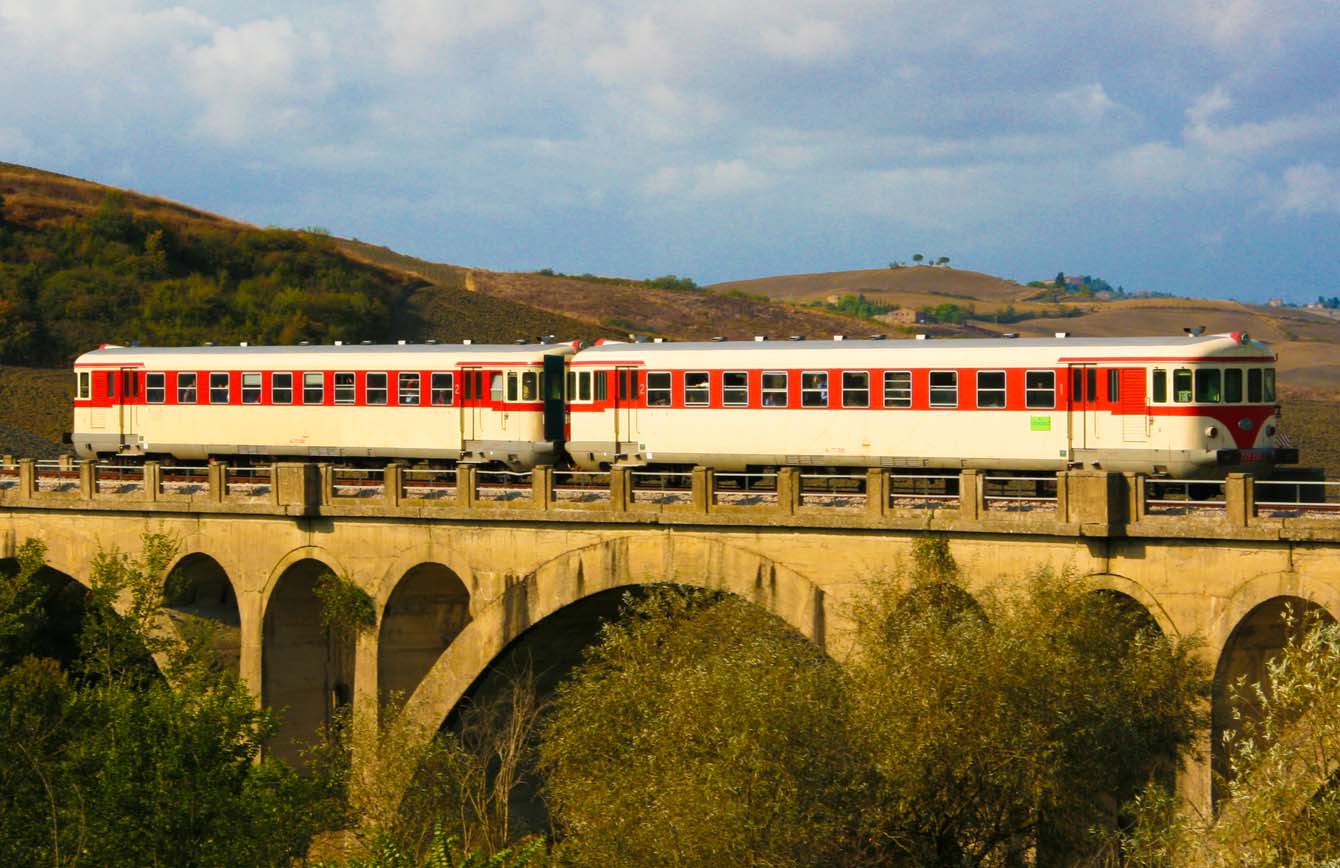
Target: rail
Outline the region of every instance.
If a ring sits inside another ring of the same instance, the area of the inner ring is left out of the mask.
[[[969,470],[926,472],[874,468],[849,473],[790,467],[764,471],[717,471],[703,467],[669,470],[622,466],[596,472],[544,466],[522,471],[463,465],[447,468],[390,464],[378,467],[296,463],[248,466],[169,464],[130,465],[91,461],[14,459],[0,457],[0,503],[43,502],[50,508],[70,508],[88,500],[134,502],[190,503],[192,509],[228,510],[227,503],[265,510],[333,506],[394,511],[404,508],[633,511],[640,512],[857,516],[857,522],[947,512],[951,521],[1049,522],[1089,532],[1140,524],[1184,517],[1223,523],[1229,528],[1286,527],[1279,522],[1307,521],[1310,534],[1332,522],[1340,529],[1340,480],[1257,480],[1245,474],[1230,474],[1226,480],[1176,479],[1090,471],[1013,475]]]

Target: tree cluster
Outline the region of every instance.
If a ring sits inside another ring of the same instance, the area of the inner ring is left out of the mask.
[[[384,339],[389,329],[392,311],[407,287],[382,272],[352,263],[325,237],[282,230],[197,229],[170,225],[133,213],[121,194],[109,193],[96,211],[55,225],[22,226],[0,223],[0,362],[27,364],[62,364],[101,341],[173,345],[236,341],[286,344],[306,339],[314,341]]]

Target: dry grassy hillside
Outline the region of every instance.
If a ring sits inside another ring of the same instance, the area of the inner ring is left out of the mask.
[[[934,296],[940,301],[963,299],[1001,304],[1020,301],[1036,294],[1038,290],[993,275],[945,267],[918,266],[770,277],[713,284],[709,289],[720,292],[737,291],[793,301],[819,301],[831,295],[864,294],[869,298],[899,296],[927,298]],[[921,306],[905,302],[903,306]]]

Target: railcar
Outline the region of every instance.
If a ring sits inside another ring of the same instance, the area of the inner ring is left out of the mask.
[[[83,354],[75,361],[76,393],[70,442],[80,457],[137,456],[189,460],[241,456],[437,459],[447,461],[497,462],[519,469],[556,460],[564,434],[563,372],[565,359],[576,351],[576,344],[482,345],[421,345],[382,346],[200,347],[178,349],[108,346]]]
[[[1176,337],[1023,339],[770,341],[686,343],[608,343],[581,350],[568,360],[569,457],[584,470],[620,463],[666,466],[705,465],[728,471],[771,466],[970,468],[1046,471],[1083,467],[1166,475],[1174,478],[1215,477],[1233,470],[1265,473],[1277,464],[1297,462],[1297,451],[1276,443],[1279,414],[1275,390],[1275,356],[1264,343],[1240,333]]]

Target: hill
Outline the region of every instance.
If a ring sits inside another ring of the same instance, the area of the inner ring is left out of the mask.
[[[912,298],[965,299],[1002,304],[1021,301],[1037,294],[1037,290],[993,275],[945,267],[907,266],[895,269],[891,268],[768,277],[714,284],[707,288],[720,292],[737,291],[800,302],[820,301],[832,295],[857,294],[886,299]]]

